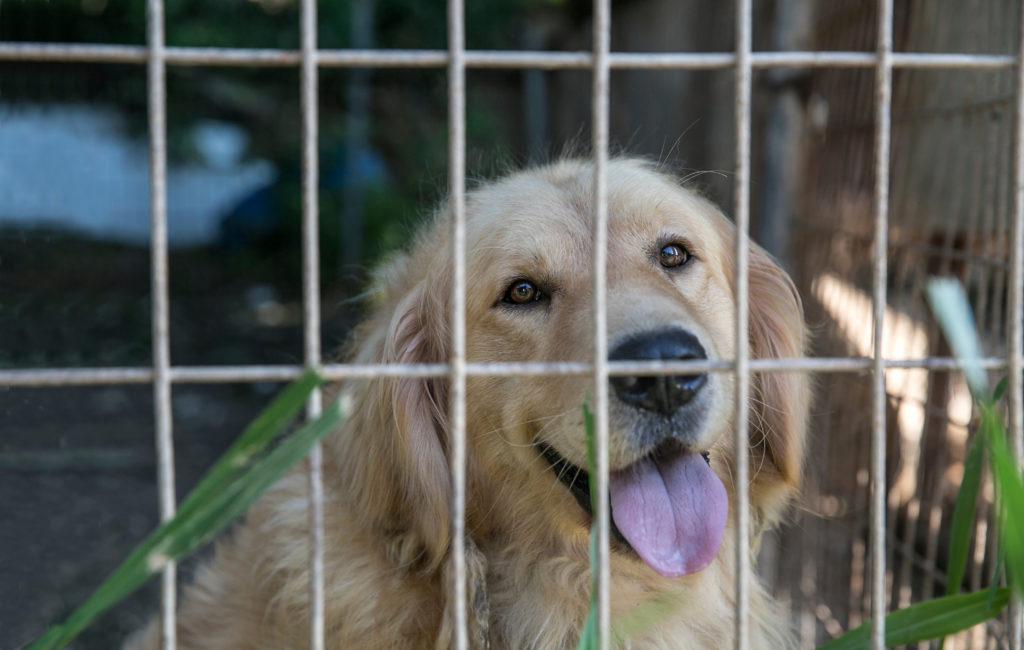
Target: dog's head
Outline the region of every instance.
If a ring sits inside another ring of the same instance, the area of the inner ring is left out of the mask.
[[[588,361],[593,355],[592,165],[569,161],[511,176],[471,192],[467,199],[467,348],[469,361]],[[715,556],[726,524],[730,499],[735,389],[731,372],[696,372],[673,376],[618,376],[610,379],[610,498],[618,550],[636,554],[661,575],[676,576],[702,569]],[[611,361],[731,360],[734,356],[734,297],[733,226],[713,205],[638,160],[615,160],[609,168],[607,275],[607,344]],[[469,516],[473,530],[514,529],[525,519],[543,518],[553,535],[584,536],[590,515],[582,405],[594,389],[586,376],[471,377],[468,386],[467,434],[470,453]],[[447,392],[445,380],[403,379],[377,382],[394,414],[397,439],[386,441],[391,467],[403,473],[399,498],[427,548],[443,553],[448,535]],[[411,254],[392,269],[386,331],[378,349],[389,362],[445,362],[449,350],[450,222],[442,218],[418,240]],[[755,374],[749,407],[751,501],[760,524],[774,520],[799,482],[808,396],[803,374],[774,372]],[[749,284],[749,342],[753,358],[797,357],[804,353],[805,332],[800,301],[788,276],[756,245],[751,250]]]

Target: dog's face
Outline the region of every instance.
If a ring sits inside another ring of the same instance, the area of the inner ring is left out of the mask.
[[[470,288],[467,297],[468,344],[470,361],[573,361],[593,358],[593,328],[591,172],[585,167],[565,165],[544,176],[515,177],[476,194],[470,204]],[[732,359],[735,311],[730,278],[728,227],[710,205],[637,164],[614,164],[610,173],[607,267],[608,350],[610,359],[658,361]],[[726,520],[727,498],[723,484],[708,464],[709,452],[727,449],[733,408],[733,380],[730,374],[696,372],[689,375],[653,377],[617,377],[611,380],[610,430],[611,506],[618,543],[631,546],[657,572],[676,577],[702,568],[715,556]],[[493,440],[479,445],[499,463],[518,465],[525,474],[548,473],[538,484],[555,475],[576,498],[576,508],[590,509],[585,474],[587,451],[581,416],[591,379],[583,376],[508,377],[475,383],[469,397],[477,417],[473,431],[494,431]]]
[[[467,331],[470,361],[587,361],[593,356],[593,265],[590,169],[567,165],[552,169],[548,178],[514,177],[473,196],[470,205]],[[731,359],[734,349],[732,281],[727,224],[710,205],[639,165],[616,164],[610,177],[607,282],[608,349],[611,360]],[[696,451],[708,450],[731,415],[732,376],[718,373],[661,379],[624,378],[612,380],[611,468],[618,469],[635,461],[669,438]],[[570,463],[586,466],[586,447],[578,425],[590,378],[550,376],[500,379],[502,428],[517,428],[529,420],[529,440],[551,445]]]
[[[586,163],[566,162],[509,177],[470,193],[467,202],[467,353],[470,362],[589,361],[593,355],[592,167]],[[731,480],[734,379],[731,373],[695,373],[675,376],[623,376],[610,379],[610,499],[617,551],[643,561],[661,575],[674,577],[700,570],[715,557],[726,524]],[[735,352],[732,226],[714,206],[639,161],[612,161],[609,171],[607,272],[607,344],[611,361],[731,360]],[[549,376],[471,377],[468,386],[468,435],[471,460],[470,516],[474,529],[512,527],[541,512],[557,533],[584,539],[590,519],[583,405],[593,390],[590,376]],[[755,377],[751,432],[752,502],[763,520],[773,518],[798,479],[807,398],[802,376],[774,374]],[[804,335],[800,303],[786,275],[755,246],[751,259],[750,343],[753,357],[800,356]],[[430,347],[429,336],[418,337],[417,350],[435,350],[419,361],[442,361],[448,327],[421,315],[417,328],[439,331]],[[444,319],[449,283],[438,283],[434,288]],[[446,260],[424,258],[413,266],[436,266],[440,276]],[[435,386],[428,401],[442,403],[443,389]],[[435,408],[434,420],[445,420]]]

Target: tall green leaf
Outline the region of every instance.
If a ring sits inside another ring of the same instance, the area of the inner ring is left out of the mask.
[[[678,598],[676,594],[666,593],[653,596],[612,621],[610,633],[612,646],[620,645],[671,614],[678,606]],[[592,524],[590,539],[590,559],[592,579],[591,595],[587,618],[576,650],[595,650],[598,646],[596,580],[598,569],[597,529],[596,522]],[[596,448],[594,440],[594,415],[585,401],[583,408],[585,435],[588,463],[588,470],[592,477],[596,470]],[[597,495],[595,482],[591,479],[589,486],[592,511],[597,512]]]
[[[227,482],[237,477],[255,457],[264,451],[269,444],[300,413],[313,390],[323,383],[323,379],[314,371],[307,371],[298,379],[290,384],[253,420],[211,468],[180,505],[179,510],[189,507],[193,501],[201,502],[206,500]]]
[[[983,405],[981,421],[994,420],[996,424],[991,424],[987,427],[990,453],[1001,515],[999,525],[1008,578],[1017,593],[1024,594],[1024,486],[1019,463],[1007,446],[1004,429],[999,422],[998,417],[993,406]]]
[[[627,640],[642,633],[668,617],[680,608],[680,598],[678,593],[667,592],[653,595],[630,610],[622,614],[612,622],[611,641],[613,647],[624,645]]]
[[[314,443],[336,427],[344,417],[340,404],[334,404],[325,409],[321,416],[298,429],[271,451],[261,456],[280,431],[301,411],[310,393],[322,380],[311,371],[290,386],[266,408],[211,469],[204,478],[183,502],[174,517],[161,525],[135,548],[96,591],[62,623],[50,629],[29,646],[27,650],[41,650],[64,646],[96,618],[137,588],[154,573],[162,569],[167,563],[187,556],[225,527],[308,451]]]
[[[963,473],[954,508],[951,527],[946,594],[953,595],[960,590],[967,562],[967,556],[971,535],[974,529],[974,519],[978,494],[981,480],[986,440],[980,431],[972,440],[965,459]]]
[[[1004,587],[991,592],[987,590],[932,599],[894,612],[885,617],[885,645],[889,647],[940,638],[967,629],[990,619],[999,613],[1009,601],[1011,592]],[[858,650],[871,648],[871,625],[869,621],[839,637],[818,647],[818,650]]]
[[[1005,376],[1001,378],[993,392],[992,401],[995,402],[999,401],[1005,393],[1008,387],[1009,376]]]
[[[599,570],[597,545],[598,541],[596,516],[592,523],[590,534],[589,547],[590,567],[592,576],[590,601],[587,618],[581,633],[577,650],[595,650],[599,647],[597,623],[597,578]],[[584,421],[585,437],[587,449],[588,471],[591,478],[589,482],[589,493],[591,505],[591,511],[596,513],[597,503],[597,493],[593,477],[596,470],[596,456],[594,415],[586,401],[582,405]]]
[[[1005,430],[993,405],[1005,388],[1002,382],[990,398],[986,373],[981,366],[981,347],[967,298],[959,283],[949,279],[929,280],[926,291],[934,313],[952,350],[963,365],[964,375],[973,396],[981,409],[981,424],[968,450],[961,484],[955,505],[951,530],[947,590],[947,596],[927,601],[893,612],[886,617],[886,645],[891,646],[941,638],[983,622],[997,615],[1008,603],[1012,590],[1005,588],[994,588],[969,594],[956,594],[962,584],[986,449],[992,460],[998,498],[1000,502],[1001,556],[1007,558],[1008,571],[1016,589],[1020,590],[1019,578],[1024,574],[1024,490],[1018,464],[1005,450]],[[818,648],[824,650],[870,647],[871,626],[869,622]]]
[[[946,338],[955,355],[964,365],[964,375],[973,396],[980,402],[988,397],[988,383],[986,374],[981,365],[981,348],[970,305],[960,283],[952,278],[933,278],[926,284],[926,292],[933,311],[942,328]]]

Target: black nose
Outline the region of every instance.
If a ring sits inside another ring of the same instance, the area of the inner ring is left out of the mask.
[[[693,399],[706,382],[706,374],[670,376],[620,376],[611,378],[611,384],[620,400],[633,406],[669,416]],[[695,336],[685,330],[674,329],[645,333],[632,337],[615,347],[609,354],[609,360],[621,360],[661,361],[706,359],[706,353]]]

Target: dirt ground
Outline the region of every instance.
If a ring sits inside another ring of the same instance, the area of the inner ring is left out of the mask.
[[[91,592],[158,522],[151,386],[127,386],[32,388],[0,387],[0,601],[0,649],[19,648],[62,619]],[[90,242],[49,233],[0,232],[0,369],[149,365],[149,259],[147,250]],[[250,256],[213,250],[171,253],[172,364],[296,363],[301,361],[300,289],[297,269],[279,269],[280,260],[256,261]],[[173,397],[177,497],[181,499],[206,469],[280,388],[274,384],[222,385],[175,385]],[[128,633],[143,624],[157,608],[157,580],[153,581],[84,632],[71,647],[83,649],[117,648]],[[342,339],[353,317],[341,294],[324,293],[324,348],[333,349]],[[184,582],[195,562],[182,568]]]

